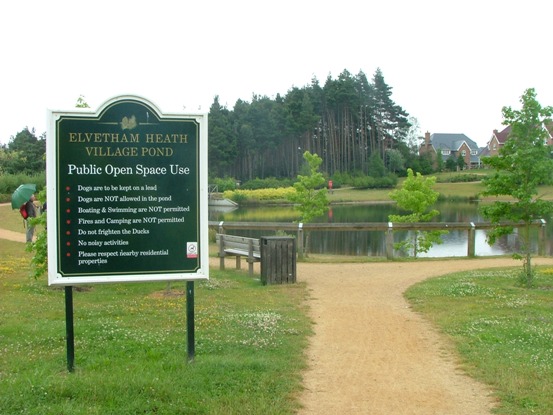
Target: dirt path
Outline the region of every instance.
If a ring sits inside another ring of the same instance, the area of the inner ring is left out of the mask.
[[[3,230],[0,226],[0,239],[10,240],[11,241],[25,243],[26,241],[26,237],[24,232],[17,232],[4,229]],[[0,203],[0,206],[4,206],[9,205],[9,203]],[[16,213],[19,217],[19,212],[15,211],[14,210],[14,214]]]
[[[26,237],[24,233],[16,232],[0,228],[0,239],[10,240],[11,241],[25,243],[26,239]]]
[[[462,373],[458,368],[455,356],[446,339],[419,315],[411,311],[403,296],[404,291],[413,284],[430,277],[463,270],[511,266],[520,266],[520,262],[505,258],[494,259],[427,261],[414,263],[312,264],[298,263],[297,280],[306,282],[310,293],[310,312],[315,324],[307,353],[309,366],[303,377],[305,389],[300,398],[303,408],[298,414],[335,415],[347,414],[380,415],[489,415],[495,401],[487,388]],[[0,229],[0,238],[25,243],[25,234]],[[534,264],[553,264],[553,258],[535,258]]]
[[[455,260],[407,263],[323,264],[298,264],[298,280],[306,282],[311,293],[310,305],[315,331],[308,348],[309,368],[304,374],[305,390],[300,399],[305,408],[299,414],[316,414],[425,415],[470,415],[489,414],[495,402],[487,388],[460,372],[448,342],[431,325],[411,310],[402,295],[410,285],[430,277],[463,270],[521,265],[519,261],[506,258],[497,259]],[[553,264],[553,258],[537,258],[535,264]]]

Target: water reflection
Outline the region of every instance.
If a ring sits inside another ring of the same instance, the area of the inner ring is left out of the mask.
[[[310,253],[362,256],[386,256],[385,236],[384,232],[368,231],[312,231],[310,241]],[[326,214],[313,221],[319,223],[388,222],[389,214],[405,214],[395,204],[387,203],[377,204],[334,205]],[[209,221],[250,222],[284,222],[291,223],[298,220],[299,216],[293,208],[288,206],[265,206],[241,208],[227,212],[210,210]],[[486,220],[479,213],[477,202],[438,202],[436,208],[440,213],[437,222],[482,222]],[[468,232],[459,230],[452,230],[442,237],[443,243],[432,247],[428,253],[419,255],[425,257],[445,257],[466,256],[468,247]],[[475,251],[477,256],[489,256],[509,254],[519,249],[517,234],[502,238],[491,247],[486,241],[486,230],[477,230],[475,236]],[[254,237],[266,236],[271,231],[232,230],[233,234]],[[407,231],[393,233],[395,242],[411,236]],[[534,229],[536,236],[532,238],[535,245],[533,249],[537,253],[537,230]],[[551,255],[553,248],[547,245],[546,254]],[[551,221],[547,220],[548,228]]]

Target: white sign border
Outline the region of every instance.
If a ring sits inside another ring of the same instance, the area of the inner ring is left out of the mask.
[[[134,95],[120,95],[110,99],[100,106],[96,112],[86,109],[76,108],[70,111],[53,110],[47,109],[47,131],[46,150],[47,164],[46,185],[48,206],[47,211],[47,222],[55,225],[47,227],[48,256],[48,284],[54,286],[68,286],[88,284],[169,281],[189,281],[209,279],[208,191],[208,113],[164,113],[152,102],[142,97]],[[135,100],[152,107],[163,120],[188,118],[193,119],[199,124],[199,197],[199,226],[200,242],[199,246],[200,268],[193,273],[147,274],[106,275],[74,277],[62,276],[57,268],[58,247],[57,216],[57,187],[56,121],[63,116],[76,116],[84,118],[92,118],[97,117],[109,106],[123,100]]]

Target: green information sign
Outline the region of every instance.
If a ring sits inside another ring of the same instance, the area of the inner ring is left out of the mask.
[[[81,283],[168,280],[190,280],[208,278],[207,115],[162,114],[154,105],[139,97],[126,96],[109,100],[96,113],[84,112],[50,112],[50,127],[47,141],[48,167],[47,174],[49,277],[49,284],[72,285]]]

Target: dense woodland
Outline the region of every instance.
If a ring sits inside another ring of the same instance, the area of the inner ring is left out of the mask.
[[[322,170],[329,178],[337,173],[355,175],[371,175],[371,160],[383,162],[387,171],[404,173],[409,166],[418,171],[428,170],[430,163],[420,159],[416,154],[417,137],[416,122],[406,111],[391,99],[392,89],[385,81],[381,71],[377,69],[370,83],[363,71],[354,76],[345,69],[336,79],[328,78],[323,86],[314,78],[309,86],[290,89],[284,97],[278,95],[274,98],[254,96],[250,103],[238,99],[232,111],[221,105],[216,97],[209,111],[209,163],[210,175],[214,177],[232,177],[242,181],[267,177],[288,178],[295,177],[301,169],[302,156],[305,151],[318,154],[323,160]]]
[[[22,130],[13,136],[12,136],[8,145],[4,146],[0,145],[0,174],[24,174],[29,175],[45,173],[46,167],[46,160],[45,156],[46,148],[46,133],[44,133],[38,138],[34,129],[30,130],[26,127]]]
[[[272,98],[264,96],[253,96],[251,102],[239,99],[231,110],[221,105],[216,96],[209,112],[209,170],[210,180],[217,178],[230,178],[242,182],[254,179],[279,178],[293,179],[301,172],[304,151],[315,153],[323,159],[321,170],[329,179],[337,175],[382,177],[392,173],[403,175],[408,167],[425,174],[431,171],[431,161],[417,156],[417,145],[418,131],[416,119],[410,117],[406,111],[392,100],[392,87],[386,84],[382,72],[378,68],[370,82],[362,71],[355,75],[345,70],[335,79],[329,76],[322,87],[316,78],[307,86],[301,88],[293,87],[283,97],[279,94]],[[26,127],[11,138],[8,146],[0,146],[0,172],[10,174],[30,174],[44,172],[46,133],[38,136]]]

